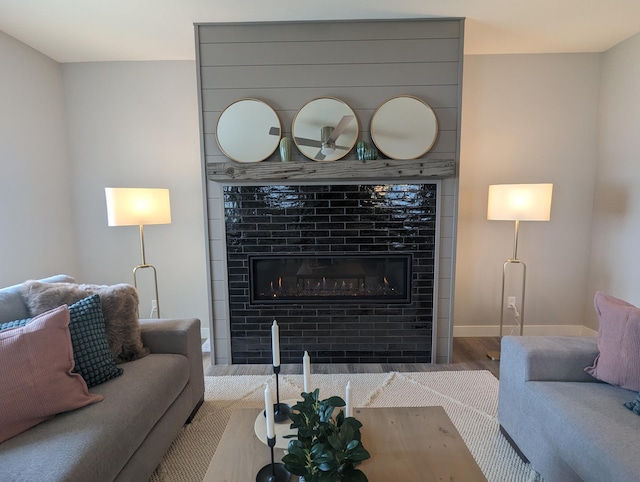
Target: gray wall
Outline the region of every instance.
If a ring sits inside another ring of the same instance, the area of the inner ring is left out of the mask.
[[[438,140],[426,158],[458,160],[463,21],[458,19],[430,20],[245,24],[210,24],[196,26],[202,93],[204,152],[207,163],[226,162],[215,141],[215,124],[224,107],[241,98],[254,97],[269,103],[279,115],[285,135],[290,135],[291,123],[296,112],[309,100],[322,96],[339,97],[353,108],[359,121],[362,140],[369,141],[369,120],[376,107],[393,95],[408,94],[424,99],[434,110],[440,124]],[[448,361],[451,342],[455,228],[457,178],[448,178],[442,184],[442,197],[438,294],[437,361]],[[228,334],[225,327],[228,323],[225,307],[224,263],[219,185],[209,180],[207,189],[212,260],[212,272],[217,363],[227,363]],[[275,153],[267,162],[280,162]],[[348,176],[357,181],[357,168]],[[354,159],[356,153],[351,153],[342,162]],[[303,159],[295,151],[294,159]]]
[[[7,35],[0,32],[0,238],[0,287],[58,273],[66,273],[85,283],[132,283],[132,267],[140,262],[139,234],[136,227],[107,227],[104,191],[105,186],[169,187],[171,191],[173,221],[171,225],[149,226],[146,232],[147,260],[158,267],[162,317],[200,317],[205,328],[202,334],[207,338],[210,315],[207,286],[205,237],[203,226],[203,193],[198,132],[197,86],[194,62],[113,62],[60,64]],[[150,311],[150,303],[146,299],[140,310],[146,316]]]
[[[598,290],[607,292],[640,307],[640,257],[637,250],[640,245],[640,190],[640,95],[640,33],[605,52],[603,60],[599,116],[598,156],[589,277],[589,289],[585,303],[588,311],[587,324],[595,329],[599,325],[593,309],[593,293]]]
[[[166,318],[199,317],[205,328],[209,325],[210,314],[206,265],[206,246],[203,222],[203,192],[198,133],[198,116],[195,63],[187,61],[165,61],[161,62],[118,62],[72,63],[63,65],[64,95],[69,136],[69,149],[77,244],[78,278],[84,282],[111,284],[120,282],[133,283],[132,268],[141,262],[139,231],[136,226],[108,227],[107,222],[104,187],[157,187],[170,189],[172,223],[167,225],[152,225],[145,228],[146,259],[158,269],[160,314]],[[150,314],[153,282],[148,269],[139,275],[140,311],[145,318]],[[201,334],[208,337],[208,328]]]
[[[487,220],[488,185],[492,184],[550,182],[554,184],[550,222],[521,222],[518,255],[527,265],[527,286],[524,331],[525,335],[585,335],[584,323],[596,163],[601,54],[583,54],[488,55],[466,56],[463,93],[456,287],[455,336],[497,336],[499,329],[502,264],[513,252],[514,222]],[[505,322],[513,325],[512,312],[507,312]],[[509,295],[521,295],[518,285]],[[504,334],[513,333],[509,327]]]
[[[0,32],[0,272],[0,286],[18,283],[25,279],[42,277],[61,272],[77,276],[76,265],[70,170],[67,146],[67,136],[62,88],[61,65],[4,33]]]

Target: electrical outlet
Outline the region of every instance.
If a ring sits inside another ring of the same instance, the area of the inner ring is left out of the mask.
[[[516,307],[516,297],[514,296],[509,296],[508,298],[507,307],[510,309],[515,309]]]
[[[157,304],[157,300],[153,299],[151,301],[151,308],[152,312],[157,312],[158,307]]]

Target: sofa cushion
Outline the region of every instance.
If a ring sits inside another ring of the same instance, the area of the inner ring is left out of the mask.
[[[640,431],[640,418],[623,407],[623,403],[633,397],[633,392],[606,384],[595,382],[545,382],[525,382],[522,394],[525,413],[531,424],[544,433],[547,441],[582,480],[595,482],[640,480],[640,466],[637,462],[638,452],[638,435]]]
[[[0,445],[0,464],[3,480],[13,481],[66,482],[84,482],[94,480],[99,473],[99,480],[114,480],[167,410],[185,388],[189,375],[189,364],[186,356],[171,354],[152,354],[144,358],[125,364],[123,375],[93,388],[92,392],[105,396],[101,403],[67,414],[62,414],[19,435]]]
[[[592,366],[585,368],[586,372],[598,379],[607,383],[640,392],[640,309],[624,301],[598,291],[595,296],[594,303],[599,320],[598,345],[599,353],[596,357]]]
[[[4,288],[0,289],[0,323],[16,320],[23,319],[30,317],[29,311],[21,295],[22,283]],[[38,280],[44,283],[59,282],[67,282],[71,283],[75,280],[71,277],[66,275],[56,275],[51,277]]]
[[[102,396],[89,393],[86,384],[80,375],[72,373],[74,362],[69,327],[70,316],[66,305],[38,316],[25,326],[0,332],[0,401],[0,443],[40,423],[57,414],[88,405],[102,400]]]
[[[22,295],[32,316],[64,304],[70,305],[93,294],[99,294],[101,302],[106,326],[107,340],[113,355],[118,363],[135,360],[148,354],[142,343],[138,318],[138,295],[136,289],[132,286],[127,284],[107,285],[98,285],[62,283],[43,283],[36,281],[28,281],[23,284]]]
[[[70,320],[69,326],[75,363],[74,372],[79,373],[90,388],[122,374],[124,370],[117,366],[111,352],[106,339],[105,324],[99,295],[95,294],[69,306]]]

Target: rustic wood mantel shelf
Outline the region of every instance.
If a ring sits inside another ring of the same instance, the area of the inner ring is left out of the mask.
[[[348,179],[359,179],[368,180],[446,178],[455,176],[456,166],[454,159],[435,159],[401,160],[380,159],[376,160],[341,160],[333,162],[298,161],[283,162],[277,161],[269,161],[245,164],[233,162],[209,163],[207,167],[207,178],[211,181],[224,182],[297,180],[302,181],[324,181]]]

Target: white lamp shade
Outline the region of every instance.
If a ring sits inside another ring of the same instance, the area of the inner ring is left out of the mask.
[[[171,224],[170,198],[168,189],[142,188],[105,188],[108,219],[108,226],[148,225],[155,224]]]
[[[540,184],[512,184],[490,185],[489,190],[487,220],[533,221],[548,221],[550,217],[553,184],[549,183],[542,183]]]

